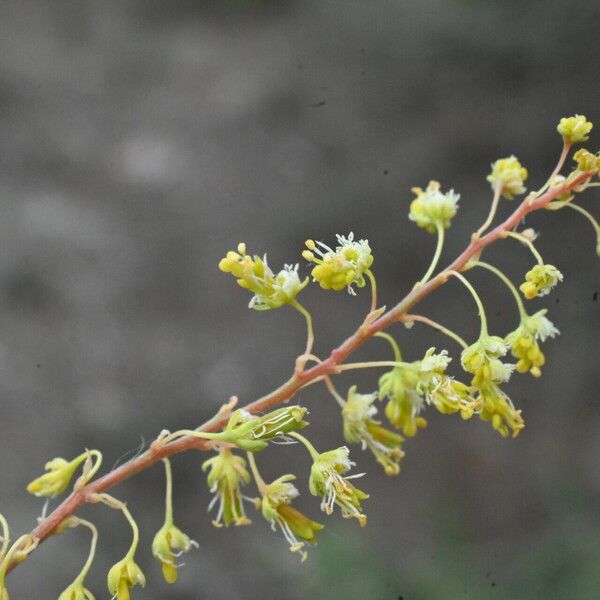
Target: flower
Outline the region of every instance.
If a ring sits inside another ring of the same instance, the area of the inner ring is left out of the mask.
[[[516,410],[509,397],[494,383],[485,383],[479,390],[478,401],[480,418],[485,421],[491,421],[492,426],[504,437],[508,437],[512,430],[512,437],[516,437],[525,426],[520,410]]]
[[[554,326],[552,322],[544,316],[548,310],[544,309],[530,316],[523,318],[518,328],[507,335],[505,339],[511,350],[514,357],[518,359],[516,370],[521,373],[525,373],[529,371],[533,376],[538,377],[542,374],[540,368],[545,362],[545,357],[539,346],[538,341],[544,342],[549,337],[553,337],[559,333],[558,329]]]
[[[402,365],[394,368],[380,377],[378,394],[380,401],[388,397],[388,402],[385,408],[385,413],[388,419],[397,429],[401,429],[404,435],[412,437],[421,429],[427,427],[427,422],[423,417],[419,416],[425,402],[416,390],[418,382],[418,371],[416,365]]]
[[[169,583],[174,583],[177,579],[178,575],[177,570],[178,566],[173,559],[188,551],[193,547],[197,547],[199,545],[190,538],[172,523],[165,522],[163,526],[156,534],[152,543],[152,553],[156,560],[161,563],[164,579]]]
[[[69,486],[74,474],[81,464],[90,458],[90,451],[86,452],[72,460],[68,461],[62,458],[55,458],[45,464],[45,473],[28,484],[27,491],[36,496],[40,496],[52,498],[65,492]]]
[[[339,506],[343,518],[356,518],[361,526],[366,525],[367,517],[361,511],[361,501],[368,498],[367,494],[354,486],[348,479],[362,476],[362,474],[346,477],[342,476],[356,464],[349,460],[349,449],[344,446],[336,449],[319,454],[314,459],[309,480],[309,488],[312,495],[322,497],[321,508],[326,514],[332,514],[335,503]]]
[[[550,264],[539,264],[534,266],[531,270],[526,273],[525,277],[525,281],[519,288],[527,299],[532,299],[538,296],[546,296],[556,284],[563,280],[563,275],[556,267]]]
[[[565,141],[570,144],[579,143],[588,140],[588,135],[593,127],[593,124],[587,120],[585,116],[576,114],[574,117],[562,117],[557,127],[558,133],[562,136]]]
[[[573,160],[577,163],[577,167],[579,171],[589,171],[593,170],[600,169],[600,156],[599,156],[588,151],[587,149],[582,148],[573,154]]]
[[[514,365],[504,363],[499,359],[507,353],[507,349],[505,341],[501,338],[497,336],[482,335],[474,344],[463,350],[461,357],[461,361],[463,369],[468,372],[473,374],[472,385],[480,388],[484,383],[499,383],[508,381],[514,369]]]
[[[458,208],[458,202],[460,195],[451,190],[445,193],[440,192],[440,183],[436,181],[430,181],[425,191],[419,187],[412,188],[412,192],[416,195],[410,206],[409,219],[413,221],[420,227],[425,229],[431,233],[435,233],[438,227],[449,228],[451,223],[452,218],[456,215]]]
[[[250,481],[250,475],[245,467],[246,461],[242,458],[233,454],[228,448],[222,448],[217,455],[205,461],[202,465],[202,470],[205,471],[210,468],[207,480],[211,492],[215,494],[209,506],[209,511],[218,502],[219,506],[216,519],[212,522],[215,527],[229,526],[233,522],[236,526],[247,525],[251,522],[247,517],[244,510],[243,500],[250,500],[241,494],[240,487]]]
[[[420,376],[417,390],[424,395],[427,403],[432,404],[441,414],[450,414],[459,412],[464,420],[470,418],[474,412],[474,401],[470,395],[470,387],[446,375],[445,371],[451,359],[445,350],[438,354],[435,353],[435,348],[430,348],[420,363]]]
[[[279,527],[290,547],[290,552],[299,552],[302,561],[306,560],[308,554],[303,549],[305,544],[297,538],[310,543],[316,543],[316,533],[322,529],[323,525],[312,520],[302,513],[294,508],[290,504],[299,494],[297,488],[289,482],[295,479],[294,475],[286,474],[267,485],[261,501],[262,514],[274,531]]]
[[[231,251],[220,261],[219,266],[220,271],[231,273],[237,280],[238,285],[255,293],[249,304],[249,308],[257,310],[267,310],[280,307],[293,301],[297,295],[308,283],[308,278],[301,282],[298,273],[298,265],[286,265],[276,276],[267,264],[266,254],[262,259],[256,255],[252,257],[246,253],[245,244],[239,243],[237,252]]]
[[[397,475],[400,470],[399,463],[404,454],[401,448],[404,438],[399,435],[380,426],[379,422],[373,419],[377,412],[377,408],[372,404],[377,397],[377,393],[369,394],[357,394],[355,385],[349,389],[347,400],[342,410],[344,434],[345,439],[350,443],[360,443],[363,449],[368,448],[383,467],[386,475]]]
[[[128,555],[120,561],[113,565],[108,574],[107,582],[109,593],[118,600],[130,600],[130,595],[129,589],[137,585],[144,587],[146,583],[145,577],[139,566],[135,562],[132,555]]]
[[[322,289],[339,291],[347,287],[350,294],[355,294],[352,285],[356,284],[360,289],[366,285],[365,275],[373,263],[373,258],[369,244],[367,240],[354,241],[354,235],[351,231],[347,237],[336,235],[338,245],[335,250],[321,242],[310,240],[306,241],[307,250],[303,251],[302,256],[307,260],[316,264],[311,273],[313,280],[318,282]]]
[[[76,580],[63,591],[59,596],[58,600],[95,600],[94,595],[86,588],[84,586],[83,582]],[[0,600],[2,597],[0,594]]]
[[[497,160],[492,164],[492,172],[486,177],[487,181],[491,183],[493,190],[499,189],[505,199],[511,199],[516,195],[524,193],[527,189],[522,185],[528,176],[527,169],[521,164],[515,155]]]

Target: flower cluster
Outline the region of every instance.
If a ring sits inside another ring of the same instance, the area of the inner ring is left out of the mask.
[[[404,364],[395,367],[382,375],[379,379],[378,395],[380,400],[388,399],[385,409],[386,416],[391,423],[405,435],[409,437],[416,435],[417,431],[427,426],[427,422],[420,414],[424,406],[424,398],[416,391],[419,380],[418,371],[416,364]]]
[[[526,190],[523,184],[528,176],[528,172],[514,155],[509,157],[496,160],[492,165],[492,172],[487,176],[487,180],[491,183],[493,189],[498,190],[504,198],[511,199],[516,195],[523,194]]]
[[[438,228],[449,228],[452,220],[456,214],[458,209],[458,202],[460,195],[451,190],[445,193],[441,193],[440,183],[436,181],[430,181],[425,190],[419,187],[412,188],[412,192],[417,196],[410,204],[409,218],[413,221],[420,227],[425,229],[431,233],[435,233]]]
[[[365,276],[373,263],[373,258],[369,244],[367,240],[355,241],[352,231],[347,237],[337,235],[338,246],[334,250],[322,242],[310,240],[306,241],[307,250],[303,251],[302,256],[308,261],[316,264],[311,273],[314,281],[318,282],[321,288],[328,290],[340,291],[345,288],[354,295],[353,284],[362,289],[366,284]]]
[[[600,169],[600,155],[591,153],[586,148],[582,148],[574,153],[573,158],[577,165],[577,169],[580,171],[589,171],[596,170]]]
[[[230,273],[236,278],[238,285],[254,293],[248,307],[257,310],[267,310],[281,307],[294,301],[297,295],[308,283],[308,279],[301,281],[298,274],[298,265],[286,265],[278,274],[274,274],[267,263],[266,254],[262,259],[256,255],[252,257],[246,253],[246,244],[240,243],[236,252],[231,250],[219,263],[219,269],[224,272]]]
[[[530,300],[539,296],[544,296],[550,293],[557,283],[563,281],[563,275],[554,265],[548,264],[539,264],[534,266],[531,270],[526,273],[525,278],[525,282],[521,284],[520,289],[525,297]]]
[[[518,361],[516,365],[516,370],[521,373],[530,372],[533,376],[538,377],[541,375],[541,368],[545,363],[545,357],[539,346],[538,341],[544,342],[549,337],[553,337],[559,333],[558,330],[549,319],[544,316],[548,310],[544,309],[532,315],[525,317],[521,321],[520,325],[512,332],[507,335],[505,339],[506,344],[510,347],[512,354]]]
[[[464,370],[473,374],[472,385],[478,388],[487,383],[492,383],[496,384],[508,381],[514,369],[514,365],[501,362],[501,358],[507,354],[507,347],[505,341],[497,336],[483,335],[473,344],[462,351],[461,358],[461,362]]]

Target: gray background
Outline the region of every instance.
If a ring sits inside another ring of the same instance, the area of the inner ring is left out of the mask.
[[[584,0],[506,1],[137,1],[3,2],[0,11],[0,395],[0,506],[18,533],[29,529],[42,504],[23,490],[49,457],[75,455],[87,446],[103,449],[107,467],[165,427],[196,426],[234,393],[247,402],[284,381],[304,343],[303,321],[289,308],[262,314],[246,310],[249,296],[216,268],[219,258],[241,240],[276,265],[298,261],[305,237],[332,241],[334,233],[352,231],[371,240],[383,303],[396,302],[423,272],[433,251],[433,239],[406,220],[411,188],[434,178],[462,193],[460,216],[450,231],[444,261],[459,252],[488,209],[490,190],[484,178],[493,159],[515,153],[531,169],[530,187],[542,184],[554,164],[561,144],[554,130],[558,117],[579,112],[598,122],[598,6]],[[162,518],[162,473],[158,468],[116,489],[143,526],[139,560],[150,582],[133,597],[229,600],[263,598],[433,599],[440,598],[596,598],[600,584],[600,411],[597,388],[598,270],[592,229],[575,212],[536,214],[528,223],[542,230],[538,248],[565,273],[565,283],[544,303],[563,334],[547,345],[548,364],[540,381],[519,377],[507,387],[528,425],[518,440],[502,440],[487,424],[429,413],[430,427],[408,443],[401,476],[387,479],[367,455],[353,452],[372,498],[365,503],[369,527],[331,517],[307,563],[301,566],[257,514],[252,528],[213,530],[205,511],[209,498],[199,466],[204,456],[186,455],[175,462],[177,520],[199,543],[175,588],[164,585],[147,547]],[[9,579],[14,598],[55,598],[78,572],[89,541],[80,531],[50,541]],[[352,331],[368,304],[367,291],[354,298],[310,288],[302,297],[315,314],[319,353],[325,353]],[[84,511],[101,525],[100,551],[89,584],[99,598],[105,598],[105,572],[126,550],[129,534],[119,516],[99,507]],[[457,284],[450,284],[420,309],[473,339],[479,326],[472,301]],[[323,448],[343,442],[335,406],[317,385],[299,396],[310,409],[314,440]],[[504,334],[515,326],[515,311],[508,293],[485,273],[472,275],[486,301],[494,332]],[[309,461],[300,448],[276,448],[259,457],[267,478],[295,470],[304,488]],[[508,241],[486,255],[519,281],[532,262],[526,250]],[[458,354],[451,343],[417,325],[411,332],[396,329],[406,357],[414,360],[432,343]],[[341,389],[357,381],[365,392],[375,386],[376,373],[340,379]],[[375,340],[358,356],[386,358],[386,348]],[[319,518],[318,502],[305,491],[299,506]],[[598,193],[590,190],[584,203],[593,210]],[[502,201],[503,215],[516,205]]]

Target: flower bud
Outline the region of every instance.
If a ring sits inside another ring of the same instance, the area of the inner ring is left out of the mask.
[[[538,296],[544,296],[550,293],[550,292],[557,283],[563,280],[563,275],[555,266],[548,264],[540,265],[538,264],[525,274],[525,282],[519,287],[526,299],[532,299]]]
[[[145,587],[146,581],[145,576],[133,559],[133,557],[128,555],[112,567],[108,573],[107,582],[109,593],[118,600],[130,600],[130,594],[129,589],[137,585]]]
[[[322,289],[338,291],[347,288],[350,294],[355,293],[352,287],[355,283],[360,289],[366,285],[365,274],[373,263],[373,258],[369,244],[367,240],[355,241],[352,231],[347,237],[337,235],[338,246],[334,250],[321,242],[316,242],[308,239],[306,243],[308,250],[303,252],[303,257],[316,264],[311,273],[313,281],[317,281]]]
[[[487,180],[491,183],[493,189],[495,190],[499,188],[504,198],[511,199],[516,195],[524,193],[527,189],[522,185],[528,176],[527,170],[514,155],[509,157],[496,160],[492,165],[492,172],[487,176]]]
[[[172,524],[166,523],[156,534],[152,543],[152,553],[156,560],[160,562],[164,578],[167,583],[176,583],[178,575],[177,570],[178,566],[175,562],[175,558],[185,552],[187,552],[193,547],[197,547],[197,543],[192,540],[178,528]]]
[[[588,140],[588,135],[593,127],[593,124],[587,120],[585,116],[581,115],[577,115],[570,117],[562,117],[556,129],[567,143],[572,144],[583,142]]]
[[[410,206],[409,219],[413,221],[420,227],[425,229],[431,233],[435,233],[438,227],[449,228],[451,223],[452,218],[456,215],[458,208],[458,202],[460,195],[451,190],[445,193],[440,192],[440,184],[436,181],[430,181],[425,191],[418,187],[411,189],[416,196]]]

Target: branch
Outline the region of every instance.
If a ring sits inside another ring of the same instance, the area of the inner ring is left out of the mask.
[[[452,263],[427,282],[417,284],[408,295],[394,307],[375,320],[368,317],[362,325],[324,360],[307,370],[301,369],[282,385],[270,393],[244,407],[249,413],[259,413],[288,401],[303,387],[322,380],[338,372],[338,366],[356,350],[377,333],[402,320],[408,311],[448,280],[452,271],[462,271],[469,262],[478,259],[484,249],[496,241],[502,239],[530,213],[544,208],[552,201],[574,190],[597,174],[599,169],[584,172],[559,186],[551,188],[539,197],[529,195],[505,221],[483,236],[474,233],[470,244]],[[167,444],[153,443],[147,451],[96,480],[76,490],[28,535],[39,543],[49,537],[60,524],[88,502],[93,502],[94,497],[152,466],[164,458],[190,450],[204,451],[211,448],[210,441],[187,436]],[[196,430],[203,432],[213,432],[221,430],[227,424],[229,413],[220,412]],[[18,564],[13,561],[6,571],[10,571]]]

